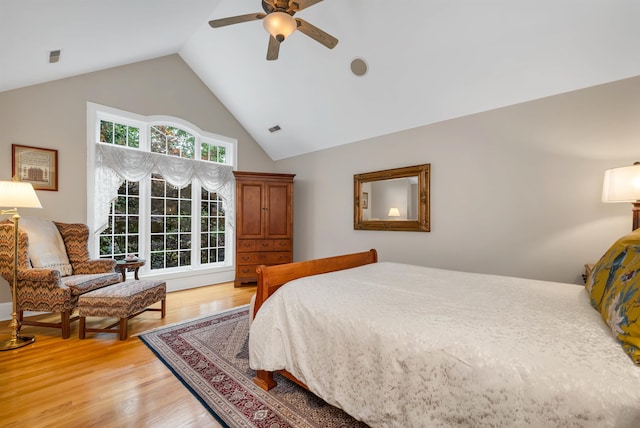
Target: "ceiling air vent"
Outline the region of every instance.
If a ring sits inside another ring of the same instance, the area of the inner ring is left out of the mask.
[[[274,126],[270,128],[269,127],[269,132],[273,133],[277,132],[281,130],[281,127],[278,125],[276,125]]]
[[[49,52],[49,63],[56,63],[58,62],[60,58],[61,50],[53,50]]]

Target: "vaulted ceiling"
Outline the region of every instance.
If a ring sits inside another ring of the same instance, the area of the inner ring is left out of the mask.
[[[207,24],[209,20],[262,11],[260,0],[0,0],[0,48],[0,91],[4,91],[165,55],[178,53],[274,160],[281,159],[525,101],[640,75],[640,3],[636,0],[391,0],[325,0],[295,14],[339,39],[338,46],[330,50],[298,31],[282,42],[278,61],[265,60],[268,38],[260,20],[214,29]],[[350,65],[355,58],[365,59],[369,70],[362,76],[353,75]],[[48,63],[50,50],[62,49],[59,63]],[[269,129],[277,124],[282,129],[272,134]]]

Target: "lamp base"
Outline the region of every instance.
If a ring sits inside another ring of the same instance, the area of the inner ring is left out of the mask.
[[[19,348],[30,344],[35,342],[35,337],[31,336],[17,336],[14,338],[7,339],[0,342],[0,351],[5,351]]]

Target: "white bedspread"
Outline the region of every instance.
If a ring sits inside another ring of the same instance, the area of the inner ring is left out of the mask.
[[[261,308],[250,328],[250,368],[269,370],[286,369],[306,384],[319,397],[374,427],[521,427],[640,427],[640,370],[623,351],[590,303],[583,286],[450,271],[391,263],[377,263],[353,269],[300,279],[281,287]]]

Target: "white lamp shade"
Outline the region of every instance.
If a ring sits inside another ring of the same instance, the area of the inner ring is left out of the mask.
[[[602,196],[602,202],[608,203],[619,202],[634,202],[640,199],[640,165],[634,165],[632,166],[610,169],[605,172]]]
[[[390,217],[398,217],[400,216],[399,209],[397,208],[390,208],[388,215]]]
[[[297,24],[294,18],[289,14],[282,12],[272,12],[262,19],[264,27],[274,38],[278,39],[278,36],[283,36],[281,41],[285,39],[296,30]]]
[[[8,181],[0,181],[0,207],[11,208],[42,208],[41,204],[31,183],[26,182]]]

